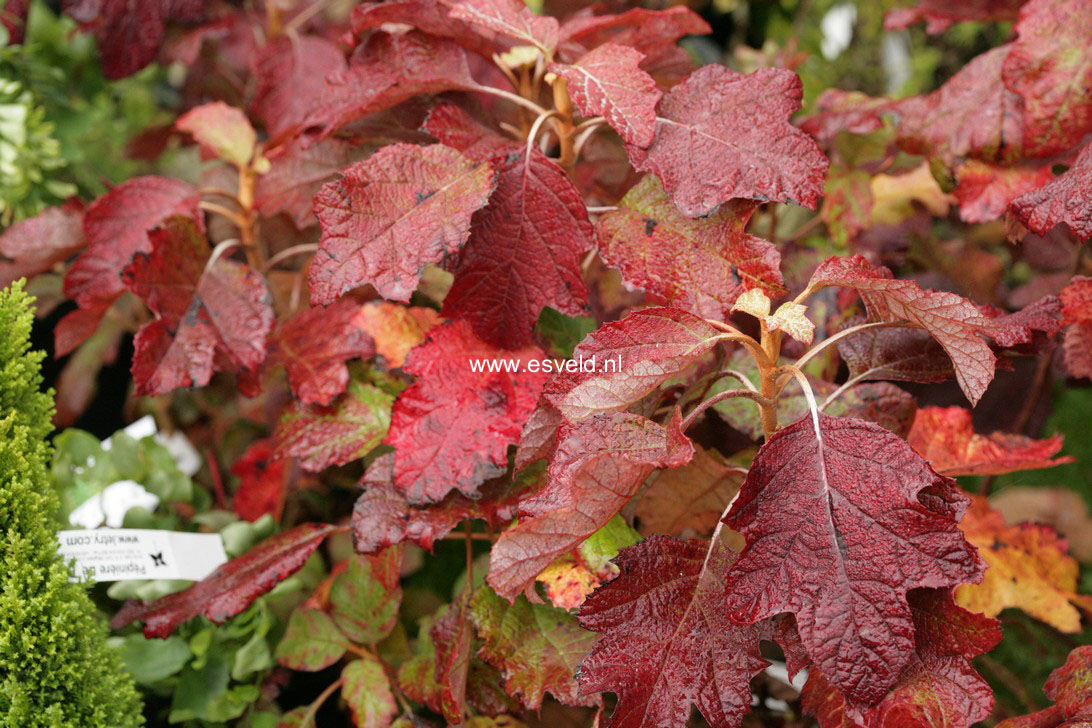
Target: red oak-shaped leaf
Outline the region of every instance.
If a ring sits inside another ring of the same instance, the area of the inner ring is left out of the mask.
[[[674,6],[663,10],[634,8],[618,14],[591,15],[576,13],[562,24],[560,44],[568,58],[576,58],[605,43],[628,46],[648,56],[673,45],[685,35],[703,35],[711,32],[711,28],[701,16],[686,6]]]
[[[879,426],[852,418],[837,418],[812,414],[774,434],[761,448],[725,523],[744,534],[748,544],[727,577],[728,607],[734,618],[749,624],[786,611],[795,614],[804,647],[826,677],[850,699],[871,705],[880,700],[897,678],[913,652],[913,625],[905,593],[917,587],[946,587],[980,579],[984,566],[954,522],[966,504],[950,480],[936,474],[903,440]],[[919,500],[923,491],[942,494],[945,512],[932,511]]]
[[[974,160],[967,160],[956,169],[957,187],[952,191],[959,203],[961,217],[965,222],[980,223],[1002,218],[1013,200],[1050,182],[1054,177],[1050,165],[1044,164],[1037,165],[1029,164],[1010,166],[1000,166]]]
[[[750,680],[769,664],[759,654],[759,640],[771,638],[763,626],[740,626],[729,621],[723,610],[723,582],[736,557],[719,537],[713,544],[654,535],[642,542],[622,550],[614,561],[621,571],[617,578],[591,595],[580,609],[579,620],[584,627],[602,635],[581,667],[578,677],[582,692],[607,691],[618,694],[618,702],[609,724],[612,728],[645,728],[686,725],[693,705],[697,707],[710,725],[720,727],[737,726],[751,705]]]
[[[65,276],[64,291],[66,296],[76,301],[81,308],[103,310],[126,290],[120,274],[137,252],[149,252],[152,246],[146,232],[169,216],[179,214],[198,218],[198,196],[195,188],[184,181],[161,177],[136,177],[121,184],[91,204],[84,215],[84,231],[89,246],[71,266]]]
[[[0,261],[0,286],[6,287],[12,282],[22,277],[31,278],[83,249],[87,242],[83,230],[83,205],[75,201],[59,206],[48,208],[36,216],[16,222],[0,234],[0,255],[6,260]]]
[[[996,475],[1023,470],[1046,468],[1065,464],[1075,461],[1070,457],[1051,459],[1062,449],[1063,439],[1061,435],[1039,440],[1016,434],[997,432],[987,435],[975,434],[970,411],[960,407],[929,407],[919,409],[907,439],[911,447],[929,462],[938,473],[949,476],[972,475]]]
[[[577,106],[585,116],[603,116],[626,143],[644,148],[651,144],[656,130],[656,107],[662,95],[652,77],[638,67],[644,55],[630,47],[607,43],[587,53],[572,65],[556,63],[550,65],[549,70],[566,80],[568,89]]]
[[[135,338],[132,371],[139,394],[162,394],[179,387],[202,386],[208,383],[214,370],[255,370],[266,357],[266,339],[274,320],[271,297],[262,277],[245,265],[228,260],[221,256],[209,265],[210,252],[205,238],[188,218],[172,217],[151,234],[152,248],[150,253],[138,253],[123,273],[126,286],[156,313],[156,319],[142,327]]]
[[[1031,0],[1020,9],[1020,17],[1014,28],[1017,36],[1004,63],[1003,78],[1005,86],[1023,98],[1024,104],[1023,120],[1025,145],[1030,156],[1044,157],[1063,152],[1078,143],[1092,128],[1092,54],[1087,39],[1092,36],[1092,16],[1083,0]]]
[[[475,593],[471,602],[470,617],[484,643],[478,652],[483,659],[500,670],[505,679],[505,689],[508,694],[518,697],[527,709],[539,711],[547,691],[562,703],[569,705],[595,705],[601,703],[597,697],[581,697],[574,676],[596,640],[595,634],[582,629],[576,619],[566,611],[547,604],[532,604],[522,595],[511,605],[499,596],[487,585],[482,585]]]
[[[521,503],[520,512],[526,516],[514,527],[503,533],[492,549],[488,582],[498,593],[510,601],[534,582],[535,577],[559,556],[568,552],[605,525],[627,502],[656,467],[679,467],[693,457],[693,446],[681,431],[679,417],[673,418],[666,427],[636,414],[613,413],[595,417],[578,424],[563,423],[558,433],[558,443],[547,470],[548,482],[543,490]]]
[[[623,410],[653,391],[666,380],[682,372],[713,348],[724,337],[723,333],[698,316],[679,309],[651,308],[638,311],[617,322],[607,324],[586,337],[574,350],[573,359],[587,371],[560,372],[551,379],[544,392],[544,398],[570,420],[576,421],[606,412]]]
[[[452,493],[437,503],[424,506],[413,506],[394,487],[394,453],[389,453],[378,458],[370,465],[360,485],[365,489],[354,507],[352,522],[355,546],[358,552],[369,553],[407,540],[431,551],[436,540],[443,538],[461,521],[477,518],[485,520],[494,529],[502,528],[516,516],[519,490],[506,484],[495,487],[491,481],[481,488],[480,498],[472,500],[459,493]]]
[[[252,522],[257,520],[266,514],[272,515],[275,520],[279,521],[284,504],[286,477],[291,462],[284,460],[281,453],[275,452],[272,441],[267,438],[255,441],[232,467],[230,471],[240,479],[240,484],[232,499],[232,508],[239,517]]]
[[[592,245],[593,232],[581,194],[561,167],[535,149],[528,155],[525,145],[515,145],[498,137],[457,108],[446,104],[431,111],[425,128],[444,143],[480,162],[490,162],[497,171],[497,185],[487,206],[474,215],[470,237],[454,269],[455,280],[444,302],[443,315],[470,321],[479,337],[502,348],[518,348],[530,343],[532,331],[545,305],[570,315],[583,314],[588,298],[580,266],[581,258]]]
[[[727,505],[738,492],[746,475],[746,469],[726,462],[716,450],[695,447],[694,459],[685,466],[662,470],[652,479],[648,488],[641,493],[634,512],[640,532],[647,537],[655,533],[678,536],[684,533],[704,536],[714,529]]]
[[[201,614],[217,625],[244,611],[257,599],[300,568],[327,536],[339,530],[337,526],[327,524],[305,523],[268,538],[242,556],[229,561],[203,580],[184,591],[171,594],[148,604],[130,600],[113,618],[111,626],[117,629],[139,620],[144,623],[144,635],[149,638],[166,638],[182,623]]]
[[[524,422],[533,411],[547,376],[539,373],[504,371],[501,362],[523,368],[527,360],[543,358],[543,353],[532,346],[514,351],[499,350],[476,337],[466,322],[456,321],[435,329],[427,342],[410,353],[404,371],[417,377],[415,383],[403,392],[395,403],[390,431],[384,443],[396,447],[395,486],[412,503],[438,502],[454,489],[474,498],[480,483],[505,471],[507,446],[516,444]]]
[[[330,466],[344,464],[363,457],[382,441],[389,429],[393,396],[373,385],[355,381],[349,383],[347,392],[338,400],[327,406],[294,401],[282,414],[273,435],[278,452],[285,457],[296,457],[304,471],[319,472]]]
[[[962,609],[954,603],[949,590],[922,589],[910,592],[908,599],[915,626],[915,651],[890,692],[878,705],[869,706],[846,700],[818,669],[812,669],[802,694],[804,708],[819,720],[821,728],[965,728],[988,717],[993,707],[992,688],[971,668],[970,659],[991,650],[1002,639],[999,623],[994,619]]]
[[[477,28],[466,22],[449,16],[450,5],[438,0],[381,0],[377,2],[365,2],[353,8],[349,20],[352,33],[357,37],[364,37],[368,31],[380,28],[388,24],[399,24],[410,25],[429,35],[452,39],[461,46],[488,58],[497,50],[489,37],[484,37]]]
[[[361,150],[346,142],[331,138],[318,140],[302,135],[279,147],[276,153],[269,156],[270,170],[258,178],[255,193],[255,205],[264,216],[272,216],[284,212],[292,219],[297,228],[302,229],[317,222],[313,208],[313,199],[323,185],[343,169],[362,156]]]
[[[888,269],[872,267],[861,255],[848,258],[830,257],[816,269],[809,284],[812,291],[832,285],[855,289],[860,293],[872,318],[884,321],[904,321],[928,331],[944,349],[951,359],[959,385],[972,404],[977,403],[993,378],[996,358],[983,334],[996,338],[1011,335],[1031,335],[1027,328],[1011,321],[989,319],[971,302],[955,294],[924,290],[913,281],[893,279]]]
[[[885,28],[891,30],[903,29],[922,21],[926,21],[926,31],[931,34],[942,33],[955,23],[967,21],[1013,21],[1017,19],[1020,7],[1028,0],[963,0],[957,4],[944,0],[919,0],[913,8],[900,8],[889,11],[885,18]]]
[[[257,86],[250,108],[252,115],[263,121],[269,137],[275,140],[302,124],[321,100],[322,83],[328,75],[345,71],[347,65],[343,54],[335,43],[316,35],[304,34],[297,37],[282,36],[273,38],[260,48],[253,62]]]
[[[381,32],[369,34],[366,43],[358,47],[345,71],[332,73],[326,78],[317,102],[298,127],[304,128],[314,126],[321,127],[325,135],[363,116],[389,109],[419,94],[470,89],[476,86],[471,74],[466,51],[453,41],[415,31],[391,34]]]
[[[315,199],[315,210],[322,228],[320,248],[312,261],[309,273],[312,304],[330,304],[349,289],[370,283],[386,298],[407,302],[416,288],[425,263],[437,263],[458,250],[469,236],[471,215],[487,203],[495,181],[493,171],[487,163],[474,163],[455,150],[441,145],[420,147],[396,143],[344,170],[342,178],[324,185]]]
[[[449,17],[465,22],[478,29],[488,31],[515,42],[515,45],[534,45],[546,52],[551,52],[558,44],[559,24],[555,18],[548,16],[537,16],[520,0],[458,0],[449,4],[453,6]]]
[[[360,309],[360,305],[350,299],[342,299],[325,308],[318,307],[301,310],[283,323],[274,336],[273,353],[286,369],[293,392],[304,403],[328,404],[347,387],[349,375],[345,360],[357,358],[370,358],[376,351],[370,336],[355,324],[355,318]]]
[[[619,269],[626,282],[663,298],[669,305],[685,309],[701,316],[721,320],[741,293],[752,288],[760,288],[772,298],[785,293],[780,269],[780,256],[773,244],[744,232],[757,204],[739,199],[725,205],[708,217],[695,219],[684,216],[665,195],[659,180],[649,174],[628,191],[615,210],[602,215],[597,224],[600,256],[610,265]]]
[[[377,354],[383,358],[388,368],[395,369],[402,367],[409,352],[423,342],[428,332],[443,321],[434,309],[422,307],[408,307],[382,301],[368,303],[361,308],[355,321],[356,325],[369,334],[374,341]]]
[[[175,126],[178,130],[192,135],[201,147],[211,155],[217,157],[238,167],[245,167],[253,156],[257,142],[257,135],[243,111],[228,105],[223,102],[218,101],[199,106],[192,109],[178,119]]]
[[[1082,240],[1092,239],[1092,144],[1082,151],[1073,164],[1066,172],[1037,189],[1023,194],[1013,200],[1010,209],[1021,222],[1034,232],[1045,235],[1055,226],[1062,223],[1067,224],[1076,236]]]
[[[788,117],[800,108],[801,80],[791,71],[766,67],[745,75],[716,64],[701,67],[664,96],[659,106],[655,139],[647,149],[627,147],[636,169],[657,174],[672,201],[688,217],[707,215],[727,200],[737,197],[790,202],[814,208],[821,197],[828,161],[812,139],[789,122]]]
[[[909,152],[940,158],[950,163],[964,157],[972,157],[988,161],[1011,162],[1021,155],[1025,141],[1022,118],[1023,100],[1000,82],[1003,65],[1009,52],[1009,46],[1000,46],[976,57],[938,89],[927,95],[912,97],[889,105],[898,117],[897,137],[900,146]]]
[[[1065,331],[1064,346],[1065,363],[1070,375],[1078,377],[1092,377],[1092,278],[1084,276],[1075,276],[1060,294],[1063,322],[1068,325]]]

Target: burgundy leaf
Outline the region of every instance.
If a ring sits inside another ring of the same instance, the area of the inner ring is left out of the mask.
[[[329,304],[350,289],[370,283],[386,298],[407,302],[416,288],[425,263],[437,263],[459,250],[469,236],[472,213],[485,205],[494,186],[494,172],[487,163],[474,163],[451,148],[440,145],[421,147],[396,143],[346,169],[340,179],[324,185],[315,199],[315,209],[323,231],[319,250],[309,268],[312,304]]]
[[[428,341],[411,352],[403,371],[415,376],[417,381],[400,395],[393,410],[390,432],[384,443],[396,447],[395,486],[412,503],[438,502],[454,489],[475,498],[479,484],[506,471],[508,446],[516,444],[524,422],[533,411],[547,376],[525,371],[527,361],[541,359],[544,353],[533,347],[512,351],[500,350],[478,339],[465,322],[455,321],[433,330]],[[507,372],[505,366],[518,370]]]
[[[549,70],[566,80],[568,89],[575,103],[585,116],[603,116],[627,144],[645,148],[651,144],[656,130],[656,106],[662,95],[653,78],[638,67],[644,55],[630,47],[607,43],[587,53],[572,65],[556,63],[550,65]]]
[[[946,587],[980,579],[985,566],[955,524],[967,502],[947,479],[937,475],[903,440],[876,425],[851,418],[836,418],[814,413],[774,434],[757,454],[738,498],[724,521],[747,537],[747,545],[724,585],[732,618],[752,624],[785,611],[795,614],[804,647],[828,680],[852,700],[874,705],[891,688],[913,653],[914,628],[905,593],[917,587]],[[946,512],[934,512],[921,503],[921,492],[944,494]]]
[[[279,520],[284,502],[287,470],[291,464],[274,451],[273,444],[269,439],[255,441],[232,467],[230,471],[240,479],[240,484],[232,499],[232,509],[242,519],[253,522],[269,513],[275,520]]]
[[[327,524],[305,523],[267,539],[241,557],[229,561],[203,580],[184,591],[168,595],[149,604],[131,600],[116,614],[110,625],[116,630],[135,621],[144,622],[144,635],[149,638],[166,638],[181,624],[195,616],[204,616],[217,625],[244,611],[258,598],[268,592],[278,583],[300,569],[327,536],[338,531],[340,527]]]
[[[739,626],[728,620],[723,610],[723,582],[737,556],[718,538],[713,544],[654,535],[642,542],[622,550],[613,562],[622,570],[617,578],[591,595],[580,609],[579,620],[584,627],[602,635],[582,665],[578,678],[583,692],[608,691],[618,694],[618,703],[609,721],[610,728],[647,728],[686,725],[693,704],[711,726],[738,726],[751,705],[750,681],[769,664],[759,653],[759,640],[772,637],[762,626]]]
[[[340,171],[363,156],[362,151],[343,141],[335,139],[314,140],[310,137],[303,136],[292,139],[269,156],[270,170],[258,178],[255,193],[255,205],[263,216],[270,217],[284,211],[291,219],[299,230],[318,223],[313,208],[313,201],[323,184],[334,177]]]
[[[745,76],[718,65],[703,66],[665,95],[660,104],[655,139],[646,150],[627,147],[636,169],[655,173],[661,180],[670,198],[687,217],[707,215],[729,199],[738,198],[784,201],[815,208],[821,196],[828,162],[813,140],[790,123],[788,117],[799,109],[802,90],[800,78],[785,69],[763,68]]]
[[[1004,167],[968,159],[956,169],[957,187],[952,191],[959,203],[961,217],[965,222],[980,223],[1002,218],[1013,200],[1050,182],[1054,177],[1050,164],[1019,165]]]
[[[558,435],[558,444],[548,469],[548,481],[545,489],[521,503],[520,510],[524,516],[516,526],[503,533],[492,548],[488,582],[498,593],[510,601],[534,582],[536,576],[556,558],[577,546],[608,522],[632,496],[656,467],[678,467],[689,461],[693,455],[693,446],[681,431],[679,418],[675,417],[666,427],[641,416],[629,413],[614,413],[595,417],[578,424],[563,423]]]
[[[680,39],[688,35],[704,35],[712,32],[707,22],[689,7],[680,5],[661,10],[633,8],[619,14],[591,15],[576,14],[561,25],[560,44],[569,57],[576,58],[601,45],[608,43],[632,47],[646,56],[662,51],[666,47],[672,46]]]
[[[126,290],[120,274],[137,252],[150,252],[151,244],[147,232],[169,216],[179,214],[198,217],[198,195],[194,188],[183,181],[161,177],[135,177],[118,186],[94,202],[86,211],[83,224],[88,247],[70,267],[64,281],[64,294],[78,303],[81,308],[103,310]]]
[[[944,381],[954,376],[952,361],[927,331],[902,328],[877,328],[860,331],[838,341],[838,349],[849,370],[850,377],[862,380],[882,380],[924,382],[937,382]]]
[[[1088,378],[1092,377],[1092,314],[1092,278],[1084,276],[1074,276],[1070,282],[1062,291],[1060,295],[1063,319],[1067,327],[1065,331],[1064,346],[1065,364],[1071,376]]]
[[[536,150],[526,156],[521,149],[492,160],[497,170],[497,187],[486,207],[474,215],[470,237],[454,269],[455,281],[444,302],[443,315],[468,320],[480,337],[496,345],[512,349],[530,344],[533,330],[544,305],[574,316],[585,312],[587,295],[580,267],[581,257],[592,245],[593,230],[578,190],[559,166]]]
[[[785,293],[780,269],[781,256],[771,243],[746,233],[745,229],[757,205],[753,202],[738,200],[725,205],[708,217],[695,219],[683,216],[666,196],[659,181],[653,175],[646,175],[619,203],[619,209],[602,215],[597,224],[600,256],[610,265],[619,269],[626,282],[663,298],[668,304],[705,317],[722,320],[741,292],[760,287],[771,299]]]
[[[607,324],[586,337],[574,350],[573,363],[584,369],[557,373],[546,386],[544,398],[570,420],[575,421],[606,412],[623,410],[653,391],[666,380],[682,372],[711,350],[725,335],[702,318],[678,309],[651,308],[635,312],[621,321]]]
[[[140,394],[162,394],[179,387],[202,386],[208,383],[214,370],[255,370],[266,357],[265,342],[274,320],[270,294],[262,278],[245,265],[228,260],[223,255],[209,265],[210,252],[205,238],[188,218],[172,217],[151,234],[151,253],[137,253],[124,272],[125,284],[157,314],[156,319],[141,328],[134,341],[135,350],[132,371]]]
[[[349,359],[360,358],[367,359],[374,355],[375,347],[371,337],[353,322],[361,306],[350,299],[342,299],[329,306],[304,309],[295,314],[281,325],[274,338],[273,353],[285,367],[293,392],[302,402],[328,405],[336,396],[344,391],[349,382],[349,372],[344,362]]]
[[[926,32],[930,34],[942,33],[955,23],[967,21],[1013,21],[1017,19],[1020,7],[1028,0],[963,0],[957,4],[944,0],[918,0],[917,4],[910,8],[899,8],[888,11],[884,24],[886,29],[891,30],[903,29],[922,21],[926,21]]]
[[[257,87],[250,109],[253,116],[263,121],[269,137],[275,141],[300,126],[312,112],[315,106],[322,102],[322,82],[330,75],[344,72],[347,66],[343,53],[334,43],[316,35],[302,35],[297,38],[283,36],[274,38],[260,48],[254,60],[254,74],[257,79]]]

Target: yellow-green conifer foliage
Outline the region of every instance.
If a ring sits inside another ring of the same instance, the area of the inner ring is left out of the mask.
[[[83,586],[69,582],[70,569],[58,556],[56,541],[56,497],[46,474],[51,449],[47,438],[51,431],[52,394],[40,392],[42,352],[28,352],[32,321],[31,300],[19,282],[0,293],[0,725],[4,728],[126,728],[143,725],[139,696],[118,655],[105,644],[106,630]]]

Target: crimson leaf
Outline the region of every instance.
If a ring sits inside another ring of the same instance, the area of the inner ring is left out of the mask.
[[[350,299],[342,299],[325,308],[318,307],[301,310],[283,323],[274,336],[273,353],[286,368],[292,389],[301,402],[327,405],[347,387],[349,374],[344,362],[348,359],[371,357],[376,352],[371,337],[353,322],[361,307]]]

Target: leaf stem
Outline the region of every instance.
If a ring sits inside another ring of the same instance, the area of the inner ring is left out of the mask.
[[[532,111],[538,115],[548,113],[546,109],[533,101],[517,94],[490,86],[477,84],[469,90],[488,94],[503,98],[515,104],[519,105]]]
[[[280,251],[269,258],[265,265],[263,272],[267,272],[272,269],[278,263],[296,255],[311,253],[317,252],[318,248],[318,244],[298,244]]]
[[[818,409],[824,410],[848,389],[852,386],[858,383],[867,377],[874,370],[870,369],[848,379],[826,398]]]
[[[529,162],[534,146],[535,140],[543,124],[551,117],[557,115],[557,111],[546,111],[538,116],[532,124],[527,136],[527,141],[525,157],[525,163]]]
[[[327,699],[338,689],[344,684],[344,677],[340,677],[328,686],[311,704],[301,720],[300,725],[301,728],[307,728],[314,725],[314,720],[318,711]]]
[[[773,405],[773,401],[769,400],[758,393],[747,389],[734,389],[721,392],[703,401],[692,410],[684,419],[681,424],[681,429],[684,431],[694,424],[697,420],[706,410],[720,402],[737,397],[744,397],[756,402],[761,406]]]
[[[233,223],[236,227],[241,229],[245,224],[244,220],[240,214],[216,203],[203,200],[198,203],[198,207],[203,210],[221,215]]]

